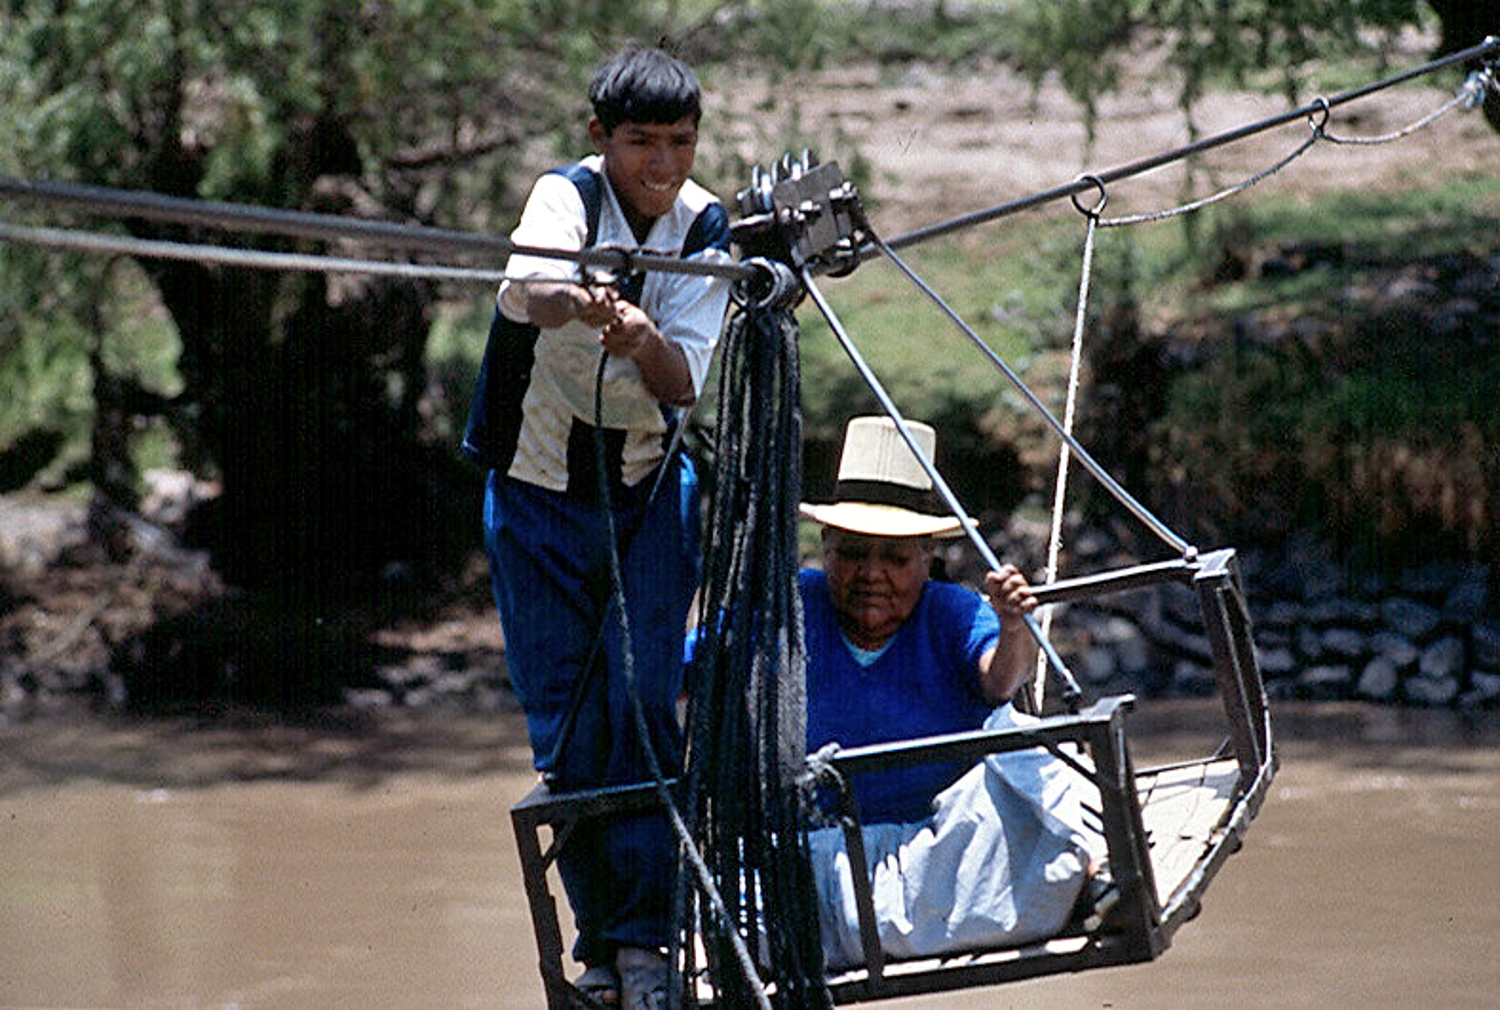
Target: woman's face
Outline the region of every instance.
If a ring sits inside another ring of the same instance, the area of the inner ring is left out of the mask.
[[[867,536],[829,527],[824,532],[824,565],[832,601],[844,631],[857,646],[867,649],[877,648],[890,638],[914,610],[928,576],[931,557],[931,545],[929,539]]]

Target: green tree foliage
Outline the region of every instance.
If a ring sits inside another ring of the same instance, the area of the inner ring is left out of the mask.
[[[7,139],[0,170],[15,176],[72,180],[173,195],[492,231],[507,229],[530,175],[517,169],[529,152],[547,158],[565,133],[570,157],[579,153],[586,82],[595,64],[621,45],[673,35],[674,19],[688,20],[675,1],[621,6],[592,0],[407,0],[259,3],[242,0],[41,0],[0,5],[0,124]],[[459,550],[472,549],[478,481],[424,425],[425,344],[442,290],[422,281],[253,271],[147,258],[123,273],[94,262],[7,246],[0,250],[0,369],[24,388],[43,360],[88,361],[94,382],[37,395],[22,405],[43,435],[77,411],[110,417],[159,411],[173,426],[184,462],[223,487],[217,501],[197,512],[192,531],[230,581],[254,590],[279,613],[314,621],[344,600],[366,598],[380,571],[442,572]],[[116,381],[103,333],[129,312],[164,311],[180,340],[177,388],[137,397],[139,383]],[[138,221],[81,219],[83,226],[155,239],[198,240],[276,250],[319,251],[316,244]],[[93,467],[94,483],[130,503],[129,475]],[[95,452],[127,457],[117,438],[94,431]],[[18,459],[25,464],[49,451],[33,432]],[[315,675],[287,661],[291,679]],[[125,279],[146,278],[150,297]]]
[[[626,43],[666,41],[708,72],[753,63],[757,70],[815,67],[856,54],[894,60],[1015,56],[1037,77],[1055,71],[1088,108],[1119,81],[1118,72],[1144,39],[1166,44],[1180,68],[1185,111],[1212,81],[1286,67],[1289,89],[1306,57],[1379,46],[1381,34],[1422,19],[1418,0],[1087,0],[987,5],[677,0],[340,0],[7,0],[0,12],[0,172],[21,177],[66,179],[176,195],[496,232],[508,229],[533,165],[579,154],[586,79],[599,60]],[[225,575],[312,615],[349,589],[365,596],[373,576],[392,565],[443,572],[449,545],[472,547],[476,479],[455,469],[450,437],[425,422],[426,347],[437,304],[451,292],[417,281],[277,273],[148,260],[121,265],[0,244],[0,380],[9,393],[0,406],[0,457],[25,435],[12,483],[50,464],[66,426],[93,428],[94,464],[73,469],[129,504],[131,476],[112,464],[127,455],[116,436],[144,417],[172,425],[182,461],[222,483],[222,494],[197,527]],[[312,243],[78,216],[79,225],[147,237],[317,251]],[[170,383],[141,363],[153,355],[175,355]],[[733,69],[724,69],[721,92],[734,102]],[[32,208],[3,208],[23,220]]]
[[[4,169],[25,176],[63,178],[176,195],[484,229],[502,228],[526,183],[514,168],[527,147],[579,123],[584,80],[603,52],[629,38],[662,35],[670,5],[642,4],[625,18],[610,4],[400,0],[378,3],[293,2],[270,5],[237,0],[57,0],[10,5],[0,17],[0,81],[10,146]],[[169,406],[186,450],[224,485],[218,516],[204,529],[221,565],[237,581],[321,592],[396,560],[412,561],[441,542],[450,494],[432,482],[440,453],[423,444],[418,405],[426,383],[422,356],[438,289],[420,282],[271,273],[150,260],[140,263],[180,334],[182,389]],[[86,282],[76,268],[44,264],[31,269],[67,272],[71,283],[47,286],[78,293],[62,307],[73,320],[96,318],[110,287]],[[77,346],[55,310],[37,306],[9,326],[39,325],[49,339]],[[141,237],[241,240],[132,221],[128,230]],[[258,248],[297,248],[291,241],[255,237]],[[7,289],[26,282],[8,270]]]

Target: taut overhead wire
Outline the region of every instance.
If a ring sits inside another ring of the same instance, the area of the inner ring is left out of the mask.
[[[1449,66],[1500,55],[1500,37],[1491,36],[1480,44],[1373,83],[1352,89],[1328,98],[1320,98],[1299,108],[1229,130],[1165,152],[1111,169],[1100,171],[1047,190],[909,232],[885,243],[891,248],[900,249],[1079,194],[1095,187],[1138,175],[1189,157],[1310,116],[1324,114],[1336,107]],[[861,250],[861,259],[869,259],[881,255],[881,249],[872,245]]]
[[[541,248],[517,244],[504,237],[392,222],[172,196],[157,193],[50,180],[26,180],[0,175],[0,197],[116,217],[327,241],[356,240],[388,248],[457,254],[462,253],[492,256],[515,254],[558,259],[620,271],[645,270],[723,277],[734,280],[746,279],[753,271],[736,263],[679,257],[650,251],[600,247],[578,251]]]

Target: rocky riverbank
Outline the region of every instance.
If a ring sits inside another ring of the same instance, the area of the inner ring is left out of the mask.
[[[202,692],[206,664],[218,663],[227,686],[250,683],[256,664],[325,663],[338,692],[329,700],[353,708],[447,709],[477,714],[513,709],[500,634],[481,578],[476,578],[419,618],[405,617],[382,625],[321,619],[290,627],[268,627],[220,584],[203,555],[180,548],[163,526],[137,519],[117,524],[101,539],[100,520],[84,503],[18,499],[0,500],[0,721],[25,720],[70,705],[120,709],[135,701],[131,688],[149,665],[152,683],[190,703],[206,692],[209,709],[224,702],[223,691]],[[1240,556],[1264,680],[1273,699],[1364,700],[1381,704],[1470,709],[1500,707],[1500,634],[1487,566],[1461,563],[1424,564],[1386,580],[1350,575],[1327,548],[1309,538],[1277,550],[1251,549]],[[1143,697],[1192,696],[1212,692],[1208,644],[1191,589],[1170,585],[1059,608],[1053,635],[1088,696],[1131,691]],[[1131,562],[1117,538],[1094,527],[1068,531],[1065,575],[1090,572]],[[1035,558],[1043,531],[1016,521],[996,548],[1006,557]],[[164,636],[159,629],[176,621],[179,633]]]
[[[1489,566],[1459,562],[1429,563],[1407,569],[1389,580],[1349,573],[1315,540],[1298,538],[1281,550],[1250,549],[1240,559],[1263,680],[1272,699],[1345,700],[1466,709],[1500,706],[1500,622],[1494,617]],[[1209,642],[1203,630],[1196,593],[1179,583],[1068,607],[1057,620],[1057,638],[1087,694],[1131,691],[1147,697],[1212,693]],[[1078,536],[1077,570],[1092,571],[1124,561],[1108,537],[1093,531]]]

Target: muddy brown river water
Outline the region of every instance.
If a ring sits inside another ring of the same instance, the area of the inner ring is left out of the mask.
[[[314,726],[135,724],[57,718],[0,729],[0,1007],[540,1007],[542,994],[507,809],[531,784],[518,718]],[[895,1002],[910,1007],[1500,1006],[1500,718],[1360,707],[1277,707],[1283,767],[1246,843],[1208,890],[1201,916],[1181,929],[1172,948],[1154,963]],[[1145,719],[1136,746],[1141,756],[1173,750],[1199,718],[1190,705],[1159,725]]]

